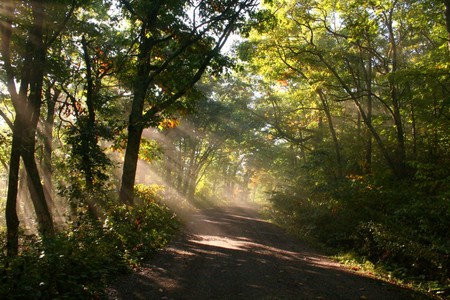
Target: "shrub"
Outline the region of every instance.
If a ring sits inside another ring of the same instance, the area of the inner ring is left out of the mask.
[[[277,193],[273,193],[271,199],[276,220],[283,225],[301,236],[340,251],[354,252],[376,264],[381,265],[402,279],[425,281],[436,281],[447,285],[450,272],[450,238],[448,228],[450,228],[450,200],[447,196],[448,192],[431,195],[423,191],[423,185],[410,180],[402,182],[377,182],[371,177],[351,176],[335,185],[322,183],[312,187],[298,184]]]
[[[51,237],[42,238],[32,237],[23,237],[21,241],[20,254],[14,258],[5,257],[5,251],[0,253],[0,299],[86,299],[101,298],[106,283],[119,273],[126,272],[130,266],[134,266],[143,259],[147,259],[158,249],[165,245],[178,228],[178,223],[173,213],[166,207],[158,202],[155,192],[155,188],[139,187],[137,194],[140,204],[134,207],[129,207],[122,205],[110,205],[109,212],[103,224],[96,222],[90,222],[88,218],[84,218],[75,224],[68,230]],[[3,235],[1,242],[7,240]],[[2,250],[6,246],[1,244]]]
[[[20,255],[12,259],[2,256],[1,263],[4,268],[1,278],[0,299],[52,299],[56,298],[75,299],[86,299],[102,292],[101,288],[112,274],[126,270],[126,266],[121,257],[120,253],[110,246],[99,228],[88,225],[83,225],[72,231],[59,234],[53,237],[45,239],[28,239],[22,242]]]
[[[103,227],[104,231],[111,240],[115,247],[125,254],[125,259],[132,263],[148,258],[158,249],[164,246],[169,240],[172,235],[177,231],[179,224],[174,213],[167,207],[158,202],[158,190],[153,187],[148,187],[140,186],[136,189],[136,193],[141,203],[135,206],[119,205],[112,205],[109,209],[110,212],[104,222]]]

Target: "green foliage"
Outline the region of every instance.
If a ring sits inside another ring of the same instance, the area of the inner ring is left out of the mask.
[[[0,258],[0,262],[2,269],[0,291],[0,298],[5,299],[53,299],[57,298],[70,299],[89,299],[99,294],[107,281],[112,275],[125,270],[126,266],[121,257],[121,253],[109,245],[108,237],[103,234],[102,229],[92,225],[85,225],[48,239],[43,240],[29,239],[23,240],[21,254],[15,258],[7,258],[3,254]]]
[[[108,138],[104,128],[100,126],[92,127],[87,125],[88,121],[87,118],[80,117],[77,123],[78,127],[73,126],[68,129],[66,140],[71,149],[70,163],[75,169],[80,170],[85,177],[90,176],[92,181],[101,182],[105,181],[108,177],[106,170],[111,164],[110,160],[98,144],[98,139],[102,137]]]
[[[124,254],[124,257],[129,263],[134,264],[148,258],[167,243],[172,235],[178,230],[178,224],[175,214],[165,206],[158,203],[157,198],[158,188],[140,185],[136,187],[136,196],[140,199],[140,204],[135,206],[128,206],[121,204],[109,206],[109,212],[104,222],[103,227],[104,231],[110,236],[115,247]]]
[[[5,256],[3,250],[0,256],[0,299],[90,299],[102,297],[105,286],[114,276],[127,270],[130,266],[134,267],[141,261],[148,258],[158,249],[165,245],[178,228],[178,223],[173,213],[166,207],[157,202],[157,187],[137,187],[137,195],[142,203],[140,206],[130,207],[119,205],[111,205],[109,213],[103,224],[82,220],[73,223],[70,229],[51,238],[39,239],[32,237],[23,237],[21,245],[21,252],[17,257],[12,259]],[[2,244],[6,240],[3,235],[1,239]],[[5,244],[0,246],[5,250]]]
[[[350,176],[333,186],[321,183],[311,187],[303,182],[272,195],[271,200],[274,205],[274,215],[276,220],[301,237],[309,239],[329,247],[354,252],[368,261],[380,266],[395,277],[411,281],[421,281],[438,282],[442,285],[449,284],[448,279],[450,272],[450,243],[448,228],[450,228],[450,200],[444,192],[434,196],[422,192],[417,186],[422,186],[420,181],[397,182],[393,185],[390,181],[376,182],[373,178],[360,176]],[[308,186],[302,189],[298,186]]]
[[[139,151],[139,158],[149,163],[161,157],[161,152],[162,152],[155,140],[150,140],[143,138],[141,142],[141,143]]]

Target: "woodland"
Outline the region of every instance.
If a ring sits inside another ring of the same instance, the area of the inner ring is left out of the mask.
[[[255,0],[58,0],[36,1],[4,0],[0,1],[0,287],[0,299],[101,299],[106,284],[116,274],[131,269],[165,245],[181,226],[176,214],[191,206],[201,207],[235,201],[264,202],[265,214],[296,237],[387,278],[409,284],[443,298],[450,293],[450,0],[269,0],[262,2]]]

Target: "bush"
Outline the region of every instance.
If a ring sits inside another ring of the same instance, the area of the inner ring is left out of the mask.
[[[148,258],[158,249],[165,245],[178,228],[178,224],[173,213],[166,207],[158,203],[153,189],[141,187],[136,190],[141,204],[135,207],[129,207],[122,205],[111,205],[107,216],[103,225],[98,222],[90,222],[85,220],[81,223],[64,232],[50,238],[23,237],[21,241],[20,254],[12,259],[5,256],[4,251],[0,255],[0,299],[86,299],[101,298],[106,284],[117,274],[125,272],[140,261]],[[6,240],[3,236],[1,242]],[[6,245],[1,245],[4,250]]]
[[[273,193],[271,198],[275,219],[281,224],[301,236],[340,251],[354,252],[373,263],[383,266],[395,275],[404,279],[423,281],[436,281],[443,285],[447,285],[450,272],[450,238],[448,229],[450,228],[450,200],[447,196],[448,192],[430,195],[422,189],[423,185],[411,180],[402,182],[376,182],[372,177],[350,176],[337,184],[320,183],[314,186],[297,184],[277,193]]]
[[[450,226],[450,206],[448,200],[442,200],[421,198],[399,207],[392,211],[391,215],[382,222],[361,222],[353,236],[356,251],[361,255],[369,258],[373,261],[391,265],[391,269],[402,270],[400,275],[406,277],[440,281],[444,283],[450,274],[450,242],[448,230]]]
[[[45,239],[27,239],[22,242],[20,255],[13,259],[2,256],[0,260],[4,270],[1,277],[0,298],[5,299],[52,299],[56,298],[75,299],[87,299],[102,292],[101,288],[112,274],[126,270],[126,266],[119,252],[110,245],[100,229],[89,225],[83,225],[72,231],[59,234],[53,237]]]
[[[131,263],[136,263],[141,260],[149,258],[154,252],[164,246],[169,240],[172,235],[177,231],[179,224],[174,213],[167,207],[158,203],[158,189],[154,187],[137,186],[136,193],[140,204],[132,207],[125,205],[112,205],[109,209],[109,213],[103,224],[103,228],[105,232],[110,238],[115,247],[125,254],[125,258]]]

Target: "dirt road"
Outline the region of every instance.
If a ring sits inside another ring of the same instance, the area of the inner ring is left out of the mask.
[[[187,222],[185,232],[166,249],[160,253],[150,262],[132,274],[122,276],[109,291],[110,299],[254,299],[403,299],[429,299],[424,296],[357,273],[311,251],[283,233],[281,229],[261,219],[255,208],[237,206],[202,210],[193,216],[191,221]]]

